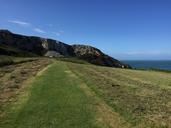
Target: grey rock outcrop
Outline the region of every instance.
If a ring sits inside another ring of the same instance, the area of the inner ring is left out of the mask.
[[[127,68],[132,68],[128,65],[124,64],[117,60],[105,54],[101,51],[98,49],[91,46],[81,45],[74,45],[71,47],[73,47],[75,55],[79,58],[87,61],[90,63],[97,65],[106,66],[112,67]]]
[[[44,55],[47,57],[65,57],[59,53],[55,51],[46,51],[48,52]]]
[[[17,48],[21,50],[33,53],[41,56],[45,55],[48,51],[56,51],[62,55],[67,56],[73,56],[74,54],[74,52],[71,46],[67,44],[63,43],[59,41],[37,37],[31,36],[27,36],[16,34],[14,34],[7,30],[0,30],[0,44],[1,44],[12,47]]]

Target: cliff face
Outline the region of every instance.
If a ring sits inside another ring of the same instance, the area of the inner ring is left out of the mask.
[[[49,51],[55,51],[61,55],[66,56],[64,57],[74,56],[74,52],[72,46],[69,45],[61,42],[59,41],[54,40],[50,39],[42,39],[42,45],[46,52]]]
[[[71,46],[73,47],[75,54],[78,58],[88,61],[88,62],[96,65],[107,66],[112,67],[127,68],[132,68],[128,65],[124,64],[117,60],[105,54],[98,49],[91,46],[81,45],[75,45]]]
[[[55,51],[62,55],[67,56],[73,56],[74,54],[74,52],[71,46],[61,42],[55,40],[42,38],[38,37],[30,36],[25,36],[11,33],[10,31],[4,30],[0,30],[0,44],[1,44],[12,47],[17,48],[21,50],[29,52],[42,56],[46,54],[46,52],[51,51]]]
[[[10,31],[6,30],[0,30],[0,54],[5,53],[9,54],[9,55],[13,54],[13,50],[11,54],[9,51],[5,52],[3,51],[2,53],[1,47],[9,47],[14,49],[18,49],[19,51],[23,51],[23,53],[27,53],[26,52],[37,55],[42,56],[50,56],[58,57],[56,56],[73,57],[77,57],[84,60],[88,61],[90,63],[103,66],[117,67],[122,68],[130,68],[130,66],[126,65],[115,59],[105,54],[98,49],[90,46],[80,45],[69,45],[55,40],[42,38],[38,37],[30,36],[25,36],[11,33]]]
[[[44,48],[43,50],[42,44],[40,38],[36,37],[31,37],[23,36],[15,34],[12,33],[6,30],[1,30],[0,33],[0,43],[4,45],[20,49],[21,50],[31,52],[36,54],[41,55],[44,53]]]

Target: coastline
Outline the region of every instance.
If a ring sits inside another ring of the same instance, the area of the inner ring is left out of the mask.
[[[171,60],[123,60],[121,61],[127,64],[128,64],[134,68],[132,69],[141,70],[149,70],[158,71],[167,72],[171,72]]]

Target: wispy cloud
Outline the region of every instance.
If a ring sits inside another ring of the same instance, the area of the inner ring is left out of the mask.
[[[63,32],[65,31],[61,30],[57,32],[53,32],[53,34],[55,34],[57,36],[61,36],[61,34],[65,33]]]
[[[136,51],[132,52],[127,52],[123,54],[128,55],[148,55],[146,56],[151,55],[156,55],[167,54],[171,54],[169,52],[157,51]]]
[[[18,25],[28,27],[26,26],[30,26],[30,23],[18,20],[8,20],[9,23],[17,24]]]
[[[62,34],[58,32],[53,32],[56,36],[60,36]]]
[[[34,28],[34,31],[40,33],[47,33],[45,31],[39,28]]]

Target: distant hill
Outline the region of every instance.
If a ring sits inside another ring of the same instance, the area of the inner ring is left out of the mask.
[[[27,36],[16,34],[13,33],[7,30],[0,30],[0,54],[3,55],[25,56],[39,56],[58,57],[76,57],[80,59],[85,60],[90,63],[98,65],[105,66],[123,68],[132,68],[128,65],[124,64],[121,62],[105,54],[101,51],[98,49],[91,46],[81,45],[69,45],[62,42],[51,39],[48,39],[39,37],[31,36]]]

